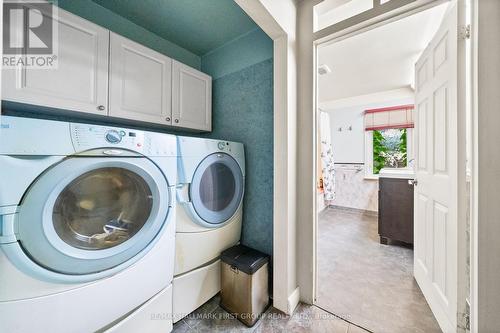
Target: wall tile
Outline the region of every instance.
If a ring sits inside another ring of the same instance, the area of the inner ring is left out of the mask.
[[[378,212],[378,180],[365,179],[365,172],[363,164],[335,164],[335,182],[336,186],[335,191],[335,199],[329,202],[328,204],[343,207],[352,208],[370,211]]]

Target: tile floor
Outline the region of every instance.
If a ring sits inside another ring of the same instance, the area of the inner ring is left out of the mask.
[[[368,333],[366,331],[314,306],[300,304],[292,316],[288,316],[284,315],[275,309],[270,307],[259,321],[250,329],[219,307],[219,296],[216,296],[190,315],[174,325],[173,333],[197,332],[218,333],[241,332],[271,333],[292,332],[300,333],[304,332],[319,333]]]
[[[413,251],[409,248],[396,245],[380,245],[376,216],[338,209],[327,208],[319,215],[318,250],[318,290],[317,305],[326,310],[376,333],[432,333],[441,331],[413,276]]]
[[[301,304],[292,316],[285,316],[272,307],[268,309],[260,321],[252,328],[247,327],[219,307],[219,296],[214,297],[187,317],[174,325],[173,333],[196,332],[212,332],[216,333],[235,332],[245,332],[272,333],[285,332],[364,333],[368,332],[383,333],[428,333],[441,332],[412,274],[413,260],[413,250],[402,246],[379,244],[376,216],[350,211],[329,208],[320,214],[319,224],[318,255],[318,267],[319,281],[317,307]],[[339,316],[349,321],[342,320]]]

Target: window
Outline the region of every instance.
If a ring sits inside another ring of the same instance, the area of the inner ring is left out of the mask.
[[[382,168],[404,168],[412,165],[413,156],[412,145],[413,139],[413,105],[405,105],[400,106],[378,109],[365,110],[365,169],[367,178],[377,178],[379,173]]]
[[[417,0],[323,0],[314,6],[314,32],[330,27],[336,32],[396,10],[408,5]]]
[[[377,178],[380,171],[383,167],[392,168],[405,168],[412,164],[413,156],[413,128],[394,128],[392,129],[386,129],[369,131],[365,132],[365,152],[366,178]]]
[[[380,170],[385,167],[394,168],[402,168],[407,166],[407,130],[403,128],[403,129],[398,128],[396,129],[374,130],[372,134],[373,152],[373,174],[379,174]]]
[[[314,7],[317,19],[316,27],[316,31],[331,25],[333,25],[346,20],[361,13],[365,12],[373,8],[374,6],[373,0],[328,0],[320,3]]]

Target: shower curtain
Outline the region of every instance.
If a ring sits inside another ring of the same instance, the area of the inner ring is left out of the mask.
[[[335,200],[335,174],[333,152],[331,140],[330,122],[330,118],[327,112],[320,111],[320,130],[319,130],[321,145],[321,153],[320,151],[322,174],[323,180],[324,198],[327,205],[331,204],[329,201]]]

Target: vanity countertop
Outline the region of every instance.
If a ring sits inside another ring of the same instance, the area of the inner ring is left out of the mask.
[[[380,170],[379,174],[379,178],[388,178],[407,179],[413,179],[415,178],[415,174],[413,169],[409,168],[384,168]]]

